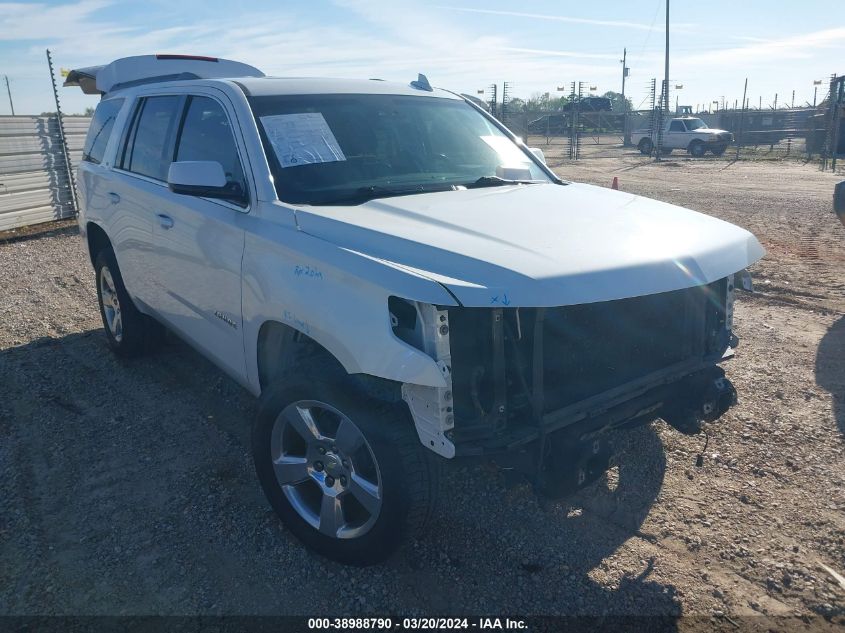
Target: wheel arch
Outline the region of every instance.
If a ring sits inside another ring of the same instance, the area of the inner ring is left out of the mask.
[[[346,370],[337,358],[323,346],[304,333],[287,324],[272,320],[266,320],[259,328],[256,346],[256,360],[259,385],[262,392],[283,374],[305,360],[318,357],[331,365],[333,370],[345,374]]]
[[[98,253],[105,248],[111,247],[110,239],[103,228],[94,222],[88,222],[86,226],[86,235],[89,257],[92,267],[94,267],[96,259]]]
[[[325,347],[311,337],[287,324],[273,320],[267,320],[260,326],[256,348],[256,360],[259,386],[262,394],[285,373],[301,368],[306,371],[330,378],[346,379],[347,383],[365,395],[386,402],[401,402],[401,383],[391,380],[361,373],[350,374],[340,360]]]

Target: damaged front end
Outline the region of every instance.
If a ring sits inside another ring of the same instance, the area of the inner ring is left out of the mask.
[[[444,456],[490,456],[529,475],[549,495],[560,496],[588,484],[606,470],[610,457],[606,434],[614,430],[645,424],[659,417],[683,433],[698,433],[703,422],[715,420],[736,402],[736,392],[717,363],[731,356],[738,340],[731,334],[735,278],[748,288],[746,272],[693,288],[612,301],[548,308],[438,308],[391,298],[391,319],[395,335],[436,359],[448,386],[440,388],[405,385],[402,389],[424,444]]]

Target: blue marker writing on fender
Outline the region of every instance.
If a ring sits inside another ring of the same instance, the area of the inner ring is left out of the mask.
[[[308,323],[299,318],[289,310],[285,310],[283,313],[284,320],[290,323],[295,327],[306,334],[310,335],[311,331]]]
[[[294,268],[294,272],[295,276],[299,277],[303,277],[313,279],[323,279],[323,275],[321,271],[317,270],[317,269],[307,265],[296,265]]]

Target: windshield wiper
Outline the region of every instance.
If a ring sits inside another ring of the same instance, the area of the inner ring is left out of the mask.
[[[522,184],[540,184],[545,181],[539,180],[518,180],[506,179],[496,176],[482,176],[475,181],[464,185],[468,188],[476,188],[500,186]]]

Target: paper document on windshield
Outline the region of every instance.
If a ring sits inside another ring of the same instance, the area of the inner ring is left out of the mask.
[[[260,117],[271,144],[282,168],[321,163],[341,161],[347,160],[334,135],[321,113],[298,113],[292,114],[264,116]]]

